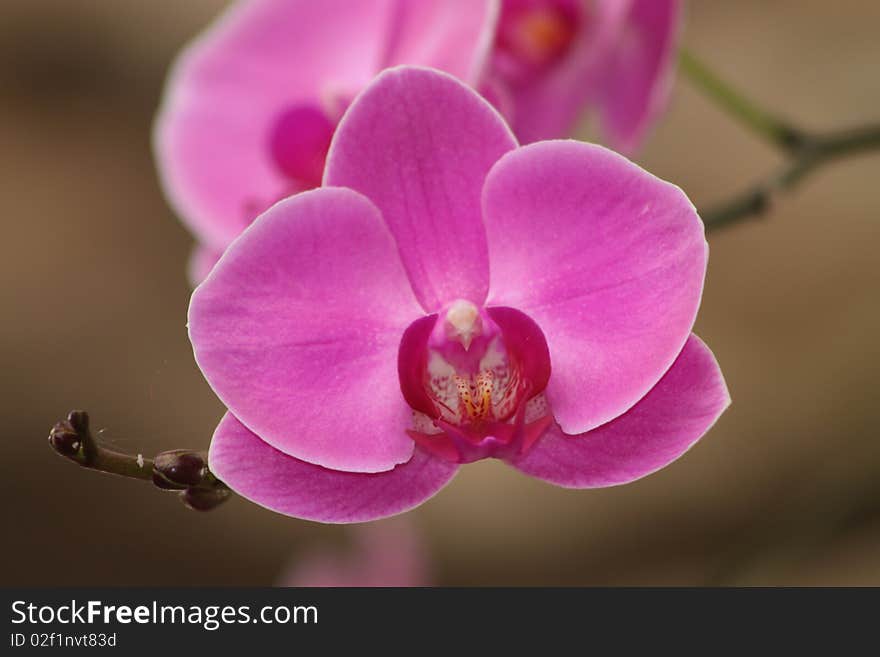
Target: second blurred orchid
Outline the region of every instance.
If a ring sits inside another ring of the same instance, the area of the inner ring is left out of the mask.
[[[677,39],[680,9],[678,0],[504,0],[489,68],[481,89],[506,116],[521,143],[568,136],[585,110],[594,109],[599,113],[604,140],[615,149],[631,154],[640,144],[648,128],[664,105],[669,89]]]

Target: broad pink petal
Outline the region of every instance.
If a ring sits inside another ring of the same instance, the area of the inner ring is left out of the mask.
[[[629,411],[611,422],[584,434],[574,436],[566,435],[554,424],[525,456],[513,461],[512,465],[523,472],[563,487],[574,488],[593,488],[623,484],[648,475],[677,459],[704,435],[730,403],[730,397],[718,364],[709,348],[697,336],[691,336],[677,360],[653,389]]]
[[[421,450],[415,450],[410,460],[386,472],[372,474],[334,471],[293,458],[271,447],[240,423],[231,413],[227,413],[216,429],[209,451],[209,468],[236,493],[264,507],[289,516],[328,523],[364,522],[401,513],[417,506],[430,498],[452,479],[459,466],[429,456]],[[298,429],[292,426],[291,431],[295,433]]]
[[[419,0],[415,2],[403,0],[397,3],[396,11],[391,28],[391,37],[383,68],[403,64],[427,66],[444,71],[472,85],[476,83],[482,74],[491,46],[496,24],[499,4],[497,0]]]
[[[485,236],[480,209],[480,194],[486,173],[499,157],[516,146],[515,139],[497,112],[472,90],[449,75],[428,69],[401,67],[384,72],[356,99],[339,124],[328,155],[324,184],[353,188],[370,198],[380,209],[397,242],[400,254],[416,295],[425,310],[432,313],[454,299],[465,298],[481,306],[488,286],[488,267]]]
[[[616,149],[627,153],[632,152],[640,145],[649,126],[665,106],[671,86],[680,22],[681,4],[679,0],[631,0],[631,6],[625,23],[612,51],[603,64],[603,88],[599,102],[602,127],[609,141]]]
[[[289,182],[273,161],[268,144],[276,119],[288,108],[303,103],[329,106],[336,95],[351,95],[367,83],[379,68],[392,12],[392,0],[254,0],[235,4],[184,52],[173,68],[156,126],[154,143],[163,185],[175,209],[202,241],[221,251],[243,230],[258,213],[291,192]]]
[[[401,394],[397,375],[397,351],[402,334],[411,321],[421,314],[395,250],[394,242],[375,207],[365,197],[347,189],[323,188],[293,196],[269,209],[230,247],[202,285],[193,294],[189,315],[189,331],[197,362],[216,393],[236,417],[268,443],[292,456],[333,469],[366,472],[382,471],[409,460],[414,446],[405,432],[411,422],[411,413]]]
[[[599,146],[569,140],[531,144],[503,157],[489,174],[484,192],[484,213],[491,262],[490,304],[515,307],[533,318],[544,332],[549,346],[553,372],[546,393],[557,420],[566,433],[581,433],[617,417],[642,398],[672,364],[689,335],[700,302],[707,260],[704,228],[692,204],[680,189],[655,177],[619,155]]]

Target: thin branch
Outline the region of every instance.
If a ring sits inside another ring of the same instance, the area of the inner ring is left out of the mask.
[[[204,455],[191,450],[176,450],[164,452],[151,459],[140,454],[132,455],[108,449],[95,440],[90,430],[88,414],[84,411],[71,411],[66,419],[55,424],[50,432],[49,443],[57,453],[85,468],[129,478],[149,481],[159,488],[178,492],[185,505],[196,510],[211,510],[230,497],[230,489],[209,471]]]
[[[759,135],[773,146],[787,152],[791,152],[800,148],[805,137],[801,131],[782,119],[761,108],[719,77],[689,51],[682,49],[679,55],[680,70],[693,84],[725,110],[728,114],[739,121],[746,127]]]
[[[821,167],[833,161],[861,153],[880,150],[880,123],[824,135],[805,136],[799,148],[781,170],[742,193],[725,202],[701,212],[701,216],[707,228],[713,230],[747,218],[761,216],[770,208],[778,195],[792,189]]]
[[[746,218],[761,216],[768,211],[779,194],[791,190],[819,168],[835,160],[861,153],[880,149],[880,124],[873,124],[826,134],[814,134],[804,130],[760,107],[719,77],[690,52],[682,49],[679,60],[681,71],[699,89],[739,122],[787,156],[788,162],[777,172],[727,201],[700,213],[707,229],[716,229]]]

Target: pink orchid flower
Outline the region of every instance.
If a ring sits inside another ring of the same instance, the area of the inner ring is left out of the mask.
[[[296,557],[280,579],[279,586],[296,587],[416,587],[429,585],[430,581],[428,561],[425,548],[415,527],[403,517],[370,524],[353,526],[351,532],[351,545],[345,550],[314,549]]]
[[[669,91],[677,42],[681,3],[677,0],[504,0],[488,73],[483,83],[484,93],[495,102],[509,120],[516,135],[524,143],[570,135],[585,109],[595,107],[599,113],[605,140],[618,151],[631,153],[640,145],[648,128],[663,108]]]
[[[498,14],[494,0],[249,0],[236,3],[183,53],[174,67],[156,123],[154,146],[162,184],[173,207],[201,243],[190,262],[190,277],[196,283],[204,277],[225,249],[257,215],[284,197],[320,185],[325,156],[336,124],[352,98],[383,68],[404,63],[429,66],[446,71],[473,85],[481,78]]]
[[[499,17],[499,0],[250,0],[236,4],[183,54],[170,77],[155,131],[155,151],[163,186],[175,210],[201,243],[190,260],[190,279],[199,283],[231,242],[263,211],[283,197],[319,186],[331,134],[351,99],[384,67],[405,63],[439,68],[482,90],[510,119],[522,142],[567,136],[585,107],[595,105],[603,115],[608,140],[618,148],[633,149],[662,104],[671,68],[678,2],[655,0],[505,0]]]
[[[257,219],[231,247],[192,296],[188,329],[200,370],[229,410],[214,433],[209,452],[209,467],[235,491],[257,503],[286,515],[327,522],[359,522],[397,514],[424,502],[448,482],[463,463],[494,456],[525,473],[564,487],[589,488],[625,483],[651,473],[676,459],[704,434],[730,402],[726,386],[712,352],[691,332],[700,301],[708,259],[703,226],[685,193],[603,147],[572,141],[548,141],[520,147],[499,113],[471,89],[445,73],[402,66],[383,73],[354,101],[337,128],[327,159],[323,187],[282,200]]]

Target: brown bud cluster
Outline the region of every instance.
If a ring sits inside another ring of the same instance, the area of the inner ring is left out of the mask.
[[[153,481],[156,486],[163,489],[180,491],[180,498],[187,507],[199,511],[211,510],[227,499],[230,494],[229,489],[215,478],[208,469],[206,461],[202,454],[188,450],[174,450],[160,453],[154,460]]]
[[[50,431],[48,440],[51,446],[57,453],[86,466],[90,458],[89,449],[89,421],[88,414],[84,411],[75,410],[70,412],[65,420],[57,422]]]

